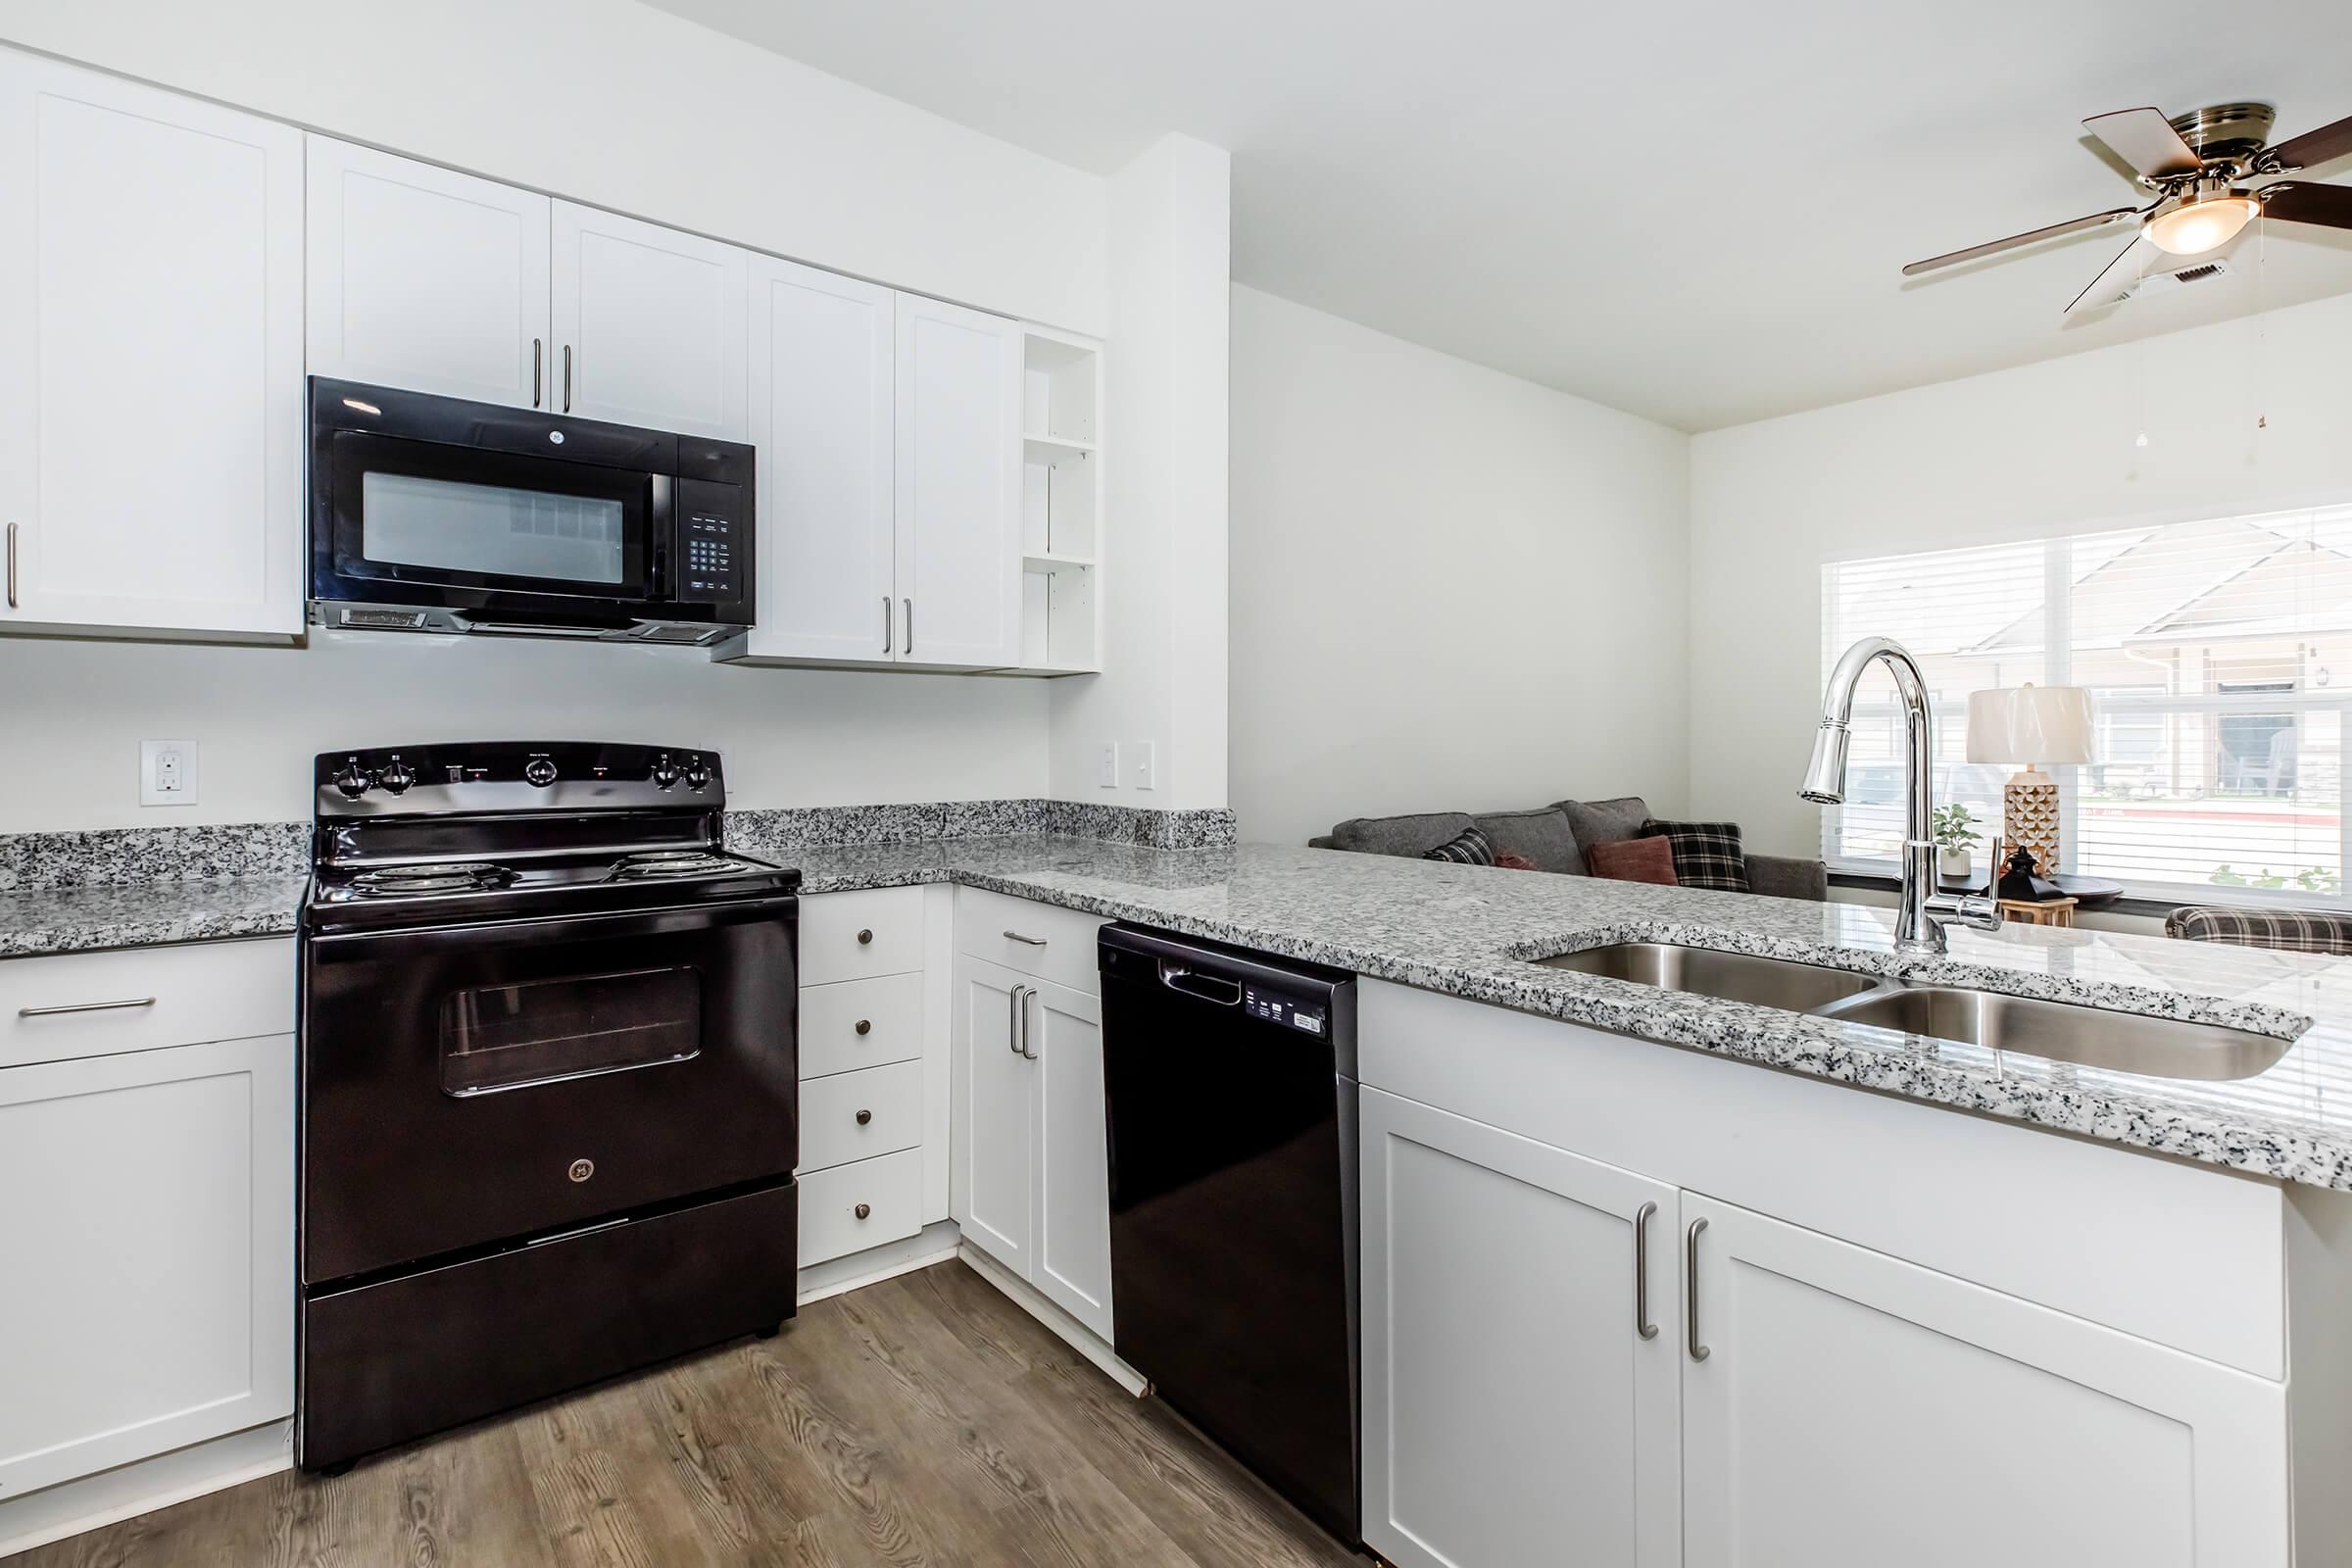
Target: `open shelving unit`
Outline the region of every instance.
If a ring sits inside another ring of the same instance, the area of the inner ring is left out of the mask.
[[[1023,329],[1022,668],[1041,673],[1092,672],[1101,669],[1102,448],[1099,437],[1102,400],[1102,351],[1099,342],[1032,324]]]

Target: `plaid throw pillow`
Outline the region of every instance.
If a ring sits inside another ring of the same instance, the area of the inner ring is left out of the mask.
[[[1644,824],[1643,836],[1665,838],[1670,848],[1679,884],[1686,887],[1749,893],[1750,887],[1739,824],[1727,822],[1677,822],[1652,819]]]
[[[1492,843],[1482,830],[1474,825],[1466,828],[1453,839],[1424,853],[1423,858],[1468,864],[1494,865],[1495,858]]]
[[[2352,954],[2352,917],[2328,911],[2270,910],[2207,906],[2185,906],[2174,909],[2166,919],[2166,935],[2179,939],[2330,955]]]

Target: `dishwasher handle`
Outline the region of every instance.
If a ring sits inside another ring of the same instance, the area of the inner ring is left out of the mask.
[[[1184,995],[1221,1006],[1239,1006],[1243,998],[1243,987],[1239,982],[1197,972],[1179,963],[1163,958],[1158,967],[1161,985]]]

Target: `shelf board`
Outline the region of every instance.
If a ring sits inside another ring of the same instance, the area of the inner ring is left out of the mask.
[[[1098,564],[1090,558],[1049,552],[1024,554],[1022,559],[1024,572],[1051,572],[1067,569],[1091,569]]]
[[[1082,461],[1099,453],[1101,449],[1097,443],[1058,437],[1032,434],[1023,436],[1024,463],[1034,465],[1055,466],[1072,461]]]

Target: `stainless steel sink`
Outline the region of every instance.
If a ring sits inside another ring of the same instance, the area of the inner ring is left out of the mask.
[[[1881,1027],[1920,1036],[2142,1075],[2184,1080],[2230,1081],[2260,1074],[2281,1058],[2291,1042],[2249,1031],[1958,988],[1913,984],[1801,962],[1662,943],[1624,943],[1533,959],[1540,965],[1680,992]]]
[[[1534,961],[1546,966],[1675,991],[1803,1012],[1873,989],[1878,983],[1873,977],[1803,963],[1669,944],[1626,943],[1558,955]]]
[[[1896,986],[1819,1008],[1820,1015],[1925,1036],[2135,1074],[2185,1080],[2235,1080],[2259,1074],[2277,1062],[2291,1043],[2249,1031],[1949,987]]]

